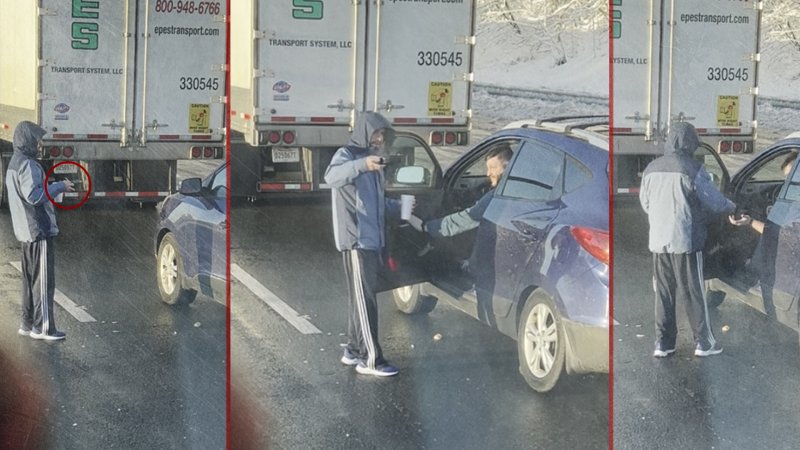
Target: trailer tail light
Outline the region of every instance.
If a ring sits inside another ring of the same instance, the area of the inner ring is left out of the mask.
[[[445,134],[445,140],[446,144],[451,145],[455,144],[456,142],[456,133],[454,132],[448,132],[446,133]]]
[[[743,143],[740,141],[735,141],[732,146],[733,152],[734,153],[742,153],[743,149]]]
[[[271,144],[275,144],[279,143],[281,139],[280,132],[276,131],[270,131],[268,134],[268,142]]]
[[[722,154],[726,154],[730,153],[731,149],[731,142],[727,141],[721,141],[719,144],[719,153]]]
[[[443,137],[442,132],[435,131],[437,132],[432,132],[430,136],[430,140],[433,145],[438,145],[442,144],[443,140]]]
[[[73,156],[74,152],[74,148],[70,146],[64,146],[62,152],[64,157],[66,158],[70,158]]]
[[[202,154],[202,147],[198,146],[195,146],[191,147],[191,158],[193,159],[200,158]]]
[[[610,254],[609,250],[610,246],[609,233],[595,229],[590,228],[574,226],[570,228],[571,233],[578,243],[590,254],[608,266],[610,259]]]
[[[284,131],[282,136],[284,144],[290,144],[294,143],[295,139],[295,133],[292,131]]]
[[[56,146],[53,146],[49,148],[49,153],[50,157],[55,158],[59,157],[61,155],[61,151],[60,147]]]
[[[203,150],[203,158],[211,158],[213,157],[215,152],[214,151],[213,147],[204,147]]]

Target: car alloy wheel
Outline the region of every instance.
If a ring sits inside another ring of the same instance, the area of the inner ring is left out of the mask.
[[[518,353],[521,373],[531,387],[538,392],[547,392],[554,387],[564,369],[565,353],[565,341],[560,317],[552,299],[541,290],[536,290],[528,297],[520,319],[518,331]]]
[[[163,237],[160,243],[156,262],[157,266],[157,278],[159,290],[162,300],[168,304],[175,304],[181,302],[192,302],[198,293],[194,290],[188,289],[183,285],[183,263],[178,248],[177,242],[173,234],[167,233]]]
[[[437,298],[427,295],[422,294],[419,283],[414,285],[405,286],[394,289],[392,292],[396,308],[400,311],[407,314],[426,314],[431,312],[435,307],[437,303]]]

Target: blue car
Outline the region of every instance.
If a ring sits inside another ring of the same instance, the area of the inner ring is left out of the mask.
[[[226,287],[227,253],[226,240],[227,164],[223,164],[203,180],[199,178],[190,178],[182,181],[179,192],[169,196],[158,206],[159,219],[155,234],[155,242],[158,288],[163,301],[169,304],[193,301],[198,292],[225,304]]]
[[[510,146],[514,154],[497,186],[477,229],[451,237],[434,239],[400,222],[390,225],[389,258],[381,278],[383,290],[391,288],[397,308],[408,314],[430,312],[440,299],[516,340],[521,374],[535,391],[546,392],[553,388],[563,373],[609,372],[609,163],[607,118],[581,117],[515,123],[492,135],[460,157],[443,173],[429,149],[412,137],[399,133],[390,151],[398,154],[396,167],[387,166],[387,195],[412,194],[416,196],[415,214],[425,220],[441,217],[472,205],[490,189],[485,162],[486,153],[499,146]]]

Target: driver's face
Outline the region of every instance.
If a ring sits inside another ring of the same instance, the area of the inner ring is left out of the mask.
[[[489,178],[492,187],[496,187],[504,171],[504,165],[502,160],[498,156],[494,156],[486,160],[487,170],[487,175]]]

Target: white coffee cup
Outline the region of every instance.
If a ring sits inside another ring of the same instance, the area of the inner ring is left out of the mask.
[[[401,197],[401,220],[407,220],[411,218],[412,211],[415,198],[416,196],[412,195],[403,194]]]
[[[58,203],[62,203],[64,198],[64,192],[60,193],[55,197],[55,202]]]

